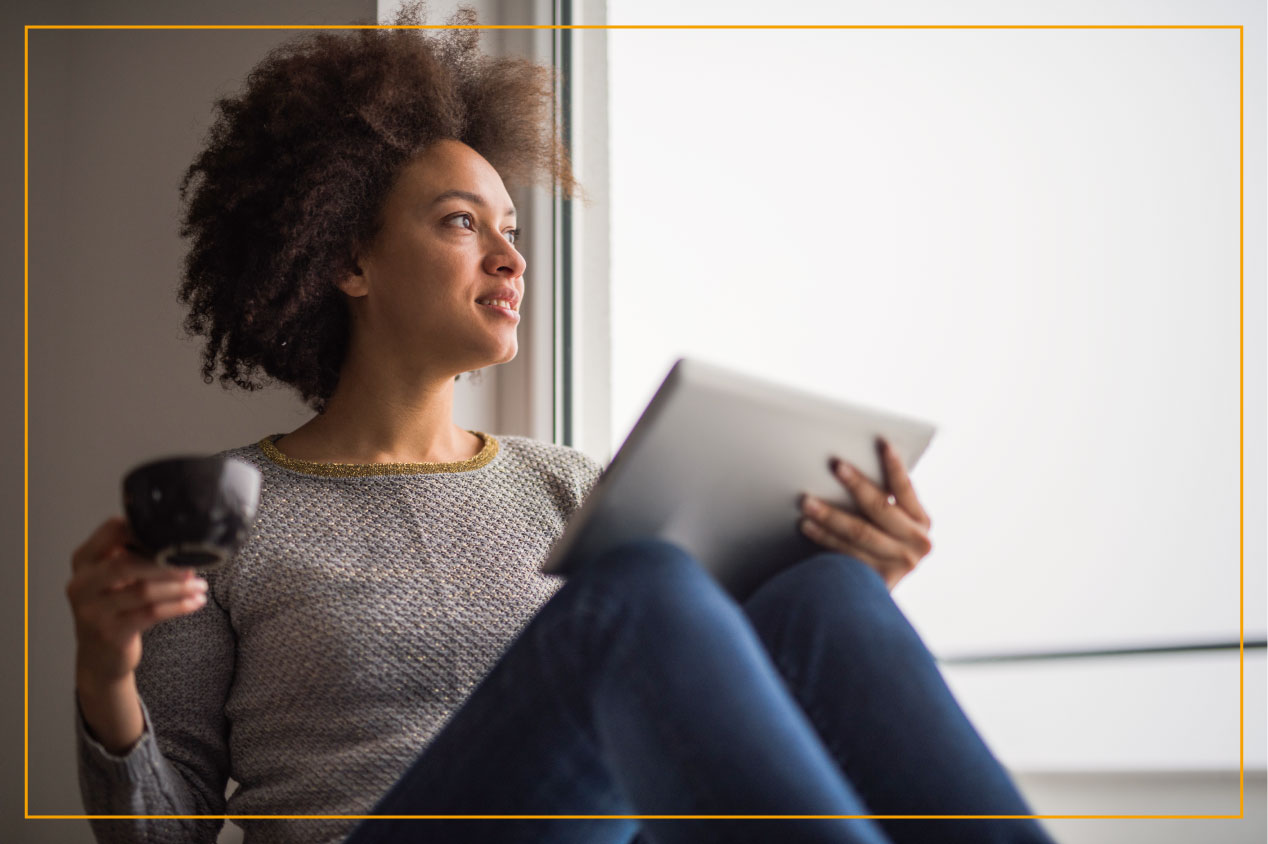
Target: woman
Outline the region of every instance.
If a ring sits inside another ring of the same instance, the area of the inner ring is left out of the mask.
[[[462,373],[512,360],[526,282],[513,206],[504,182],[543,174],[566,196],[575,189],[551,114],[550,71],[477,54],[474,30],[433,37],[402,31],[313,36],[280,48],[255,70],[242,97],[224,100],[207,149],[188,170],[184,234],[192,240],[181,298],[191,306],[187,327],[208,337],[203,372],[252,390],[254,368],[297,389],[318,415],[295,431],[222,453],[252,462],[264,476],[254,534],[233,561],[203,577],[157,568],[124,549],[130,535],[122,518],[109,519],[76,551],[67,591],[76,623],[81,789],[89,813],[156,815],[533,814],[1030,814],[1030,810],[953,700],[931,657],[887,593],[930,550],[929,521],[897,456],[884,450],[888,490],[837,468],[864,516],[807,500],[802,528],[828,550],[774,576],[739,607],[678,547],[651,538],[622,546],[560,584],[536,569],[597,478],[600,466],[571,448],[461,429],[452,419],[453,382]],[[687,819],[367,820],[292,818],[241,820],[248,842],[523,841],[691,841],[1047,841],[1034,820],[691,820]],[[214,841],[222,821],[190,818],[93,821],[100,841]]]

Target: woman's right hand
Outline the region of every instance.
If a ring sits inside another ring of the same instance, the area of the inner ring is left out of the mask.
[[[141,657],[141,633],[162,620],[196,611],[206,602],[206,581],[187,568],[161,566],[128,550],[124,544],[134,541],[125,519],[113,516],[102,524],[74,553],[72,560],[73,574],[65,589],[74,615],[77,645],[77,677],[103,684],[120,681],[135,670]]]
[[[139,737],[140,710],[136,700],[134,672],[141,659],[141,634],[160,621],[196,611],[205,604],[207,583],[191,569],[163,566],[127,550],[125,543],[134,541],[125,519],[111,516],[72,555],[72,575],[65,589],[73,614],[77,646],[76,663],[76,687],[86,720],[109,749],[127,744]]]

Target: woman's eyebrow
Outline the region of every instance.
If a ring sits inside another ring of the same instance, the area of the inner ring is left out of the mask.
[[[468,191],[457,189],[452,189],[441,193],[433,199],[431,204],[434,205],[451,198],[458,198],[467,200],[484,208],[488,208],[489,204],[478,194]],[[503,213],[507,216],[516,216],[516,210],[512,205]]]

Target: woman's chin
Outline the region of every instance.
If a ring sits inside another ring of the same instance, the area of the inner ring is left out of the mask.
[[[504,348],[491,356],[486,366],[498,365],[510,362],[517,356],[518,348],[517,344],[511,344],[508,348]]]

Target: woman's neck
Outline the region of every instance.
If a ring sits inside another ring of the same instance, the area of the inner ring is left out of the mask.
[[[342,376],[338,388],[328,401],[325,411],[274,444],[287,457],[314,462],[337,463],[442,463],[466,460],[479,452],[483,445],[479,438],[458,426],[452,419],[454,381],[451,374],[411,392],[399,390],[399,383],[390,388]]]

